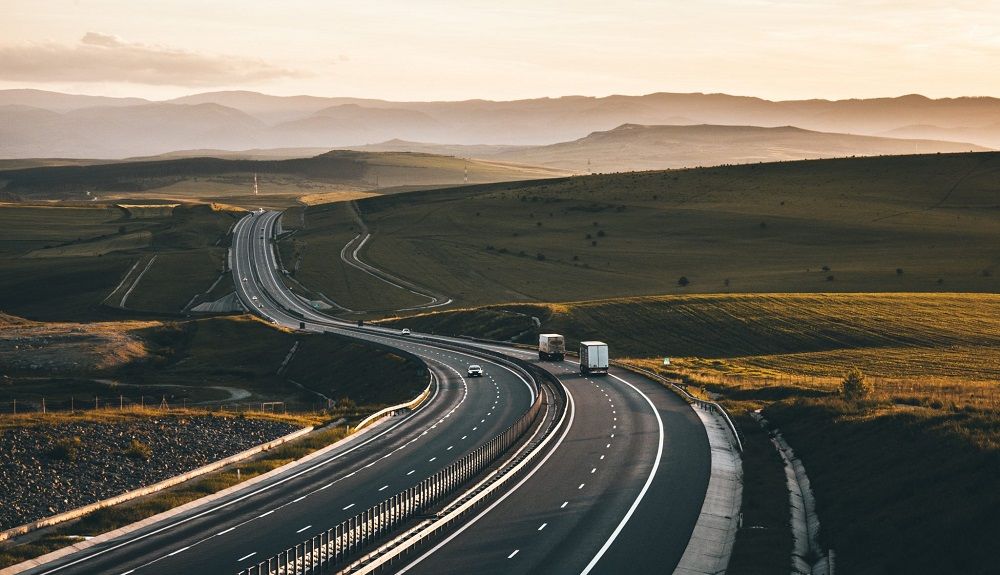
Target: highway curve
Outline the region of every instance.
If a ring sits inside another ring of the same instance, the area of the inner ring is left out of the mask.
[[[207,574],[232,573],[333,526],[393,494],[414,485],[502,431],[527,409],[535,395],[529,384],[511,370],[486,359],[439,348],[429,343],[395,340],[376,334],[363,336],[403,348],[424,358],[434,375],[435,387],[431,400],[410,415],[397,417],[307,464],[199,508],[28,571],[39,574],[203,573]],[[234,228],[233,267],[241,298],[270,307],[267,315],[287,325],[297,325],[297,318],[277,311],[258,279],[250,237],[261,237],[257,218],[246,218]],[[483,364],[487,376],[469,381],[464,376],[469,363]]]
[[[705,429],[687,404],[655,382],[614,368],[609,376],[581,376],[573,363],[545,365],[563,382],[573,400],[572,423],[561,445],[545,463],[506,497],[443,542],[417,557],[398,571],[415,574],[450,573],[671,573],[683,555],[703,502],[710,472],[710,453]]]
[[[571,425],[534,473],[443,542],[398,568],[402,571],[418,573],[669,573],[676,567],[688,543],[704,499],[710,474],[710,451],[706,431],[693,410],[684,401],[658,383],[624,370],[612,369],[608,376],[580,376],[575,362],[540,363],[562,381],[571,399]],[[274,271],[276,264],[272,261],[260,273],[272,276],[263,282],[276,293],[290,294]],[[534,361],[537,353],[511,347],[482,344],[486,348]],[[307,318],[321,320],[322,315],[303,308]],[[294,295],[285,295],[285,305],[296,305]],[[262,245],[260,257],[266,257],[271,247]],[[469,345],[470,341],[436,337]],[[278,219],[280,213],[264,217]]]

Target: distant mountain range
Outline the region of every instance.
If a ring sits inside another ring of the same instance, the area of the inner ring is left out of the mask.
[[[36,90],[4,90],[0,92],[0,158],[57,157],[82,158],[119,158],[159,154],[186,149],[318,148],[357,147],[388,140],[446,143],[450,145],[491,145],[543,146],[580,139],[624,125],[718,125],[771,127],[794,126],[808,130],[848,134],[965,142],[1000,149],[1000,98],[931,99],[916,95],[880,99],[775,101],[721,94],[658,94],[596,98],[577,96],[510,101],[396,102],[369,99],[304,96],[279,97],[251,92],[218,92],[199,94],[162,102],[138,99],[70,95]]]

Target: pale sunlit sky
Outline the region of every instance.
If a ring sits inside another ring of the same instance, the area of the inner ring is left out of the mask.
[[[284,95],[356,96],[401,100],[509,99],[577,94],[596,96],[658,92],[722,92],[776,99],[871,97],[920,93],[933,97],[1000,94],[1000,1],[799,0],[571,1],[521,0],[351,0],[234,1],[230,0],[4,0],[0,9],[0,88],[34,88],[78,93],[163,99],[202,91],[241,89]]]

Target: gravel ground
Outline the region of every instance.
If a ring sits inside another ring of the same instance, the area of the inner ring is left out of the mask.
[[[140,419],[119,423],[78,422],[1,430],[0,437],[0,531],[123,493],[196,468],[282,436],[295,430],[297,426],[269,420],[197,416]],[[143,448],[131,449],[133,439],[148,447],[148,460],[144,458]]]

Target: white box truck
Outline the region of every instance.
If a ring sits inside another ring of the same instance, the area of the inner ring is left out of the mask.
[[[548,360],[563,361],[566,349],[565,346],[565,340],[563,336],[559,334],[549,333],[551,334],[540,334],[538,350],[540,360]]]
[[[608,344],[598,341],[584,341],[580,343],[580,371],[582,375],[595,374],[604,374],[608,373],[609,361]]]

